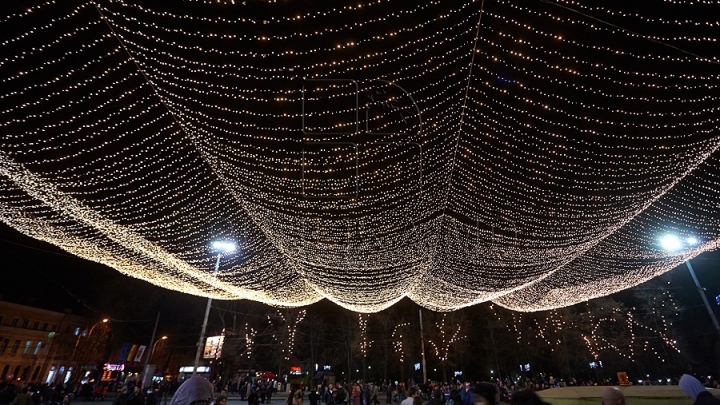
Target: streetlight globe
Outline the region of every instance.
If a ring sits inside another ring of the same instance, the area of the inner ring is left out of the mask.
[[[162,336],[161,339],[164,340],[168,338],[167,336]]]
[[[108,318],[104,318],[102,321],[104,323],[106,323],[110,320]]]
[[[660,243],[663,249],[670,251],[675,251],[681,249],[682,245],[681,240],[675,235],[670,234],[664,236],[660,239]]]

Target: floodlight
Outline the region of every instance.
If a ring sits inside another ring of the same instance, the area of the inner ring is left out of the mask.
[[[225,252],[231,252],[235,251],[236,247],[236,245],[232,242],[220,241],[216,241],[212,243],[212,247],[217,250],[219,250]]]
[[[681,249],[682,245],[681,241],[676,235],[668,234],[661,238],[660,243],[663,249],[670,251],[675,251]]]

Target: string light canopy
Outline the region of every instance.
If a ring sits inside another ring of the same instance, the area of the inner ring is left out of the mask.
[[[519,0],[455,1],[339,0],[319,2],[233,1],[49,0],[2,4],[0,19],[0,219],[20,232],[165,288],[217,299],[248,299],[286,307],[303,306],[325,298],[357,312],[378,312],[406,296],[431,310],[448,311],[490,300],[516,311],[536,311],[566,306],[637,285],[718,244],[719,61],[716,54],[717,1],[619,1]],[[237,252],[223,256],[218,278],[213,277],[212,240],[242,241]],[[669,233],[698,241],[689,249],[664,251],[658,238]]]

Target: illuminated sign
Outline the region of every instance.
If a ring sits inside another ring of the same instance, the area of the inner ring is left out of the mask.
[[[181,373],[192,373],[194,367],[192,366],[184,366],[179,369],[180,374]],[[208,366],[198,366],[197,369],[197,373],[209,373],[210,371],[210,367]]]
[[[123,364],[117,364],[105,363],[104,366],[104,370],[109,371],[124,371],[125,365]]]
[[[420,369],[420,363],[415,363],[414,366],[415,371],[419,371]]]
[[[216,359],[221,357],[221,353],[224,340],[224,336],[213,336],[207,338],[203,354],[203,358],[208,359]]]
[[[302,375],[302,371],[301,367],[290,367],[290,374],[293,375]]]

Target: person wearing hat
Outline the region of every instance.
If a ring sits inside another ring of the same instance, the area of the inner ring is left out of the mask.
[[[205,378],[200,376],[194,376],[182,383],[171,399],[170,405],[208,405],[212,403],[214,388],[212,384]]]
[[[679,387],[684,391],[686,395],[694,401],[694,405],[720,405],[720,400],[707,391],[700,381],[688,374],[684,374],[679,381]]]

